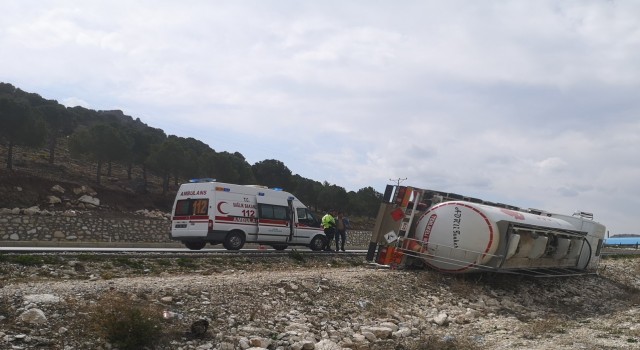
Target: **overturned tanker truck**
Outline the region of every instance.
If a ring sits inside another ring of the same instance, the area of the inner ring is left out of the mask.
[[[517,207],[449,193],[411,187],[387,185],[376,221],[367,255],[367,261],[394,267],[429,267],[445,273],[463,273],[487,271],[521,273],[538,276],[551,276],[581,274],[595,270],[599,260],[605,234],[605,226],[594,221],[591,213],[577,212],[572,215],[555,214],[535,209],[524,209]]]

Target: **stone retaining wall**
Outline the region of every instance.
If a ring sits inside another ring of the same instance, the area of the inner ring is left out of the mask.
[[[1,215],[0,220],[0,239],[7,241],[66,241],[89,242],[146,242],[153,243],[170,242],[169,235],[169,221],[164,219],[142,218],[104,218],[96,216],[77,216],[73,217],[57,216]]]
[[[10,241],[14,242],[23,241],[56,242],[93,242],[148,243],[166,243],[175,242],[169,238],[170,221],[166,219],[141,217],[111,218],[98,217],[94,214],[88,215],[79,214],[78,216],[46,215],[0,215],[0,241]],[[371,231],[349,231],[347,235],[347,246],[352,249],[368,247]]]

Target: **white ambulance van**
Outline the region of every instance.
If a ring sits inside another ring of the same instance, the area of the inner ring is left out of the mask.
[[[253,185],[239,185],[216,182],[212,179],[197,179],[181,185],[177,193],[172,210],[171,239],[180,241],[190,250],[200,250],[208,243],[213,245],[221,243],[227,250],[239,250],[247,243],[255,243],[269,245],[278,250],[283,250],[290,246],[306,246],[315,251],[322,250],[327,241],[320,224],[320,220],[301,202],[291,194],[282,190]]]

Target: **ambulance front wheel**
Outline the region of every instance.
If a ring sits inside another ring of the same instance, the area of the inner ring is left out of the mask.
[[[312,240],[309,245],[309,248],[314,251],[319,251],[323,249],[324,249],[326,243],[326,239],[324,236],[318,235],[312,239]]]
[[[224,242],[223,243],[224,248],[228,250],[239,250],[244,246],[245,242],[245,238],[244,233],[243,233],[239,231],[232,231],[227,234],[227,235]]]
[[[186,241],[182,243],[184,243],[185,247],[191,250],[200,250],[205,247],[206,243],[207,242],[192,242]]]

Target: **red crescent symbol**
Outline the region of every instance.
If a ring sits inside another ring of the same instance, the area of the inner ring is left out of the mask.
[[[228,203],[226,202],[222,201],[218,203],[217,208],[218,212],[222,213],[220,214],[226,214],[224,215],[228,214],[228,212],[224,212],[222,209],[222,205]]]

